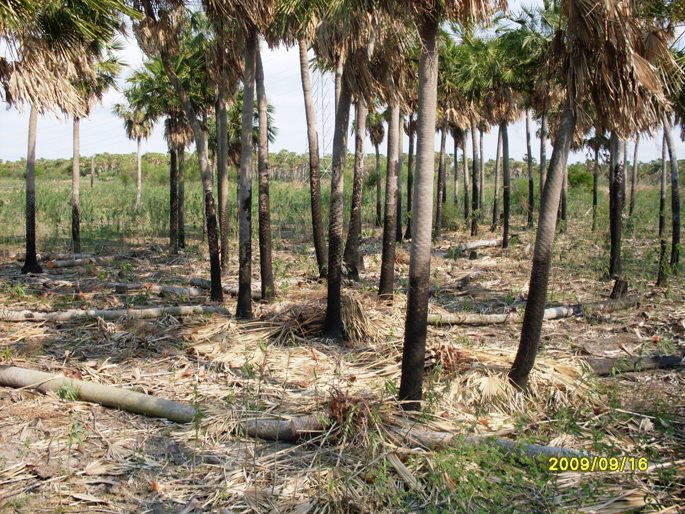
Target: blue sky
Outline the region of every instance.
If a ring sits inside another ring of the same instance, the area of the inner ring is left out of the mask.
[[[305,120],[297,48],[269,50],[263,45],[263,59],[265,72],[267,96],[275,108],[275,121],[279,131],[276,143],[270,146],[274,153],[284,149],[301,153],[307,150]],[[112,114],[112,105],[123,100],[121,93],[114,91],[105,95],[103,102],[94,109],[91,116],[81,122],[81,154],[85,156],[103,152],[116,153],[129,153],[135,151],[135,143],[125,137],[121,121]],[[69,158],[71,154],[71,123],[54,114],[39,117],[37,143],[37,156],[47,158]],[[27,146],[28,111],[20,112],[15,109],[0,110],[0,160],[15,160],[26,156]],[[332,77],[327,77],[324,82],[324,101],[331,106],[325,113],[330,119],[326,125],[327,135],[319,128],[319,136],[330,153],[333,125],[332,98],[333,94]],[[510,128],[510,156],[519,159],[525,154],[525,124],[520,122]],[[120,82],[124,84],[124,78],[143,61],[143,55],[132,37],[127,42],[121,58],[131,67],[125,71]],[[151,138],[143,143],[143,152],[166,152],[162,123],[158,123]],[[656,140],[643,140],[640,146],[639,160],[646,161],[659,158],[661,153],[659,136]],[[496,141],[495,131],[485,136],[485,158],[494,158]],[[678,142],[678,155],[685,156],[685,144]],[[539,141],[533,140],[533,155],[539,155]],[[584,160],[585,154],[572,155],[571,161]],[[512,10],[516,10],[521,2],[515,0],[509,3]],[[367,151],[371,153],[371,146],[367,140]],[[349,138],[350,149],[353,144],[353,138]],[[632,157],[632,143],[628,149]],[[525,4],[542,3],[533,1]],[[405,142],[405,152],[409,145]]]

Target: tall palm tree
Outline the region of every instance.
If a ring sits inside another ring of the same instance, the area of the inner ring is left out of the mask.
[[[385,137],[384,118],[382,114],[372,109],[367,115],[366,126],[371,142],[374,146],[375,150],[375,172],[376,194],[376,205],[375,226],[380,228],[382,217],[382,200],[380,154],[379,148]]]
[[[404,130],[409,139],[407,173],[407,223],[406,230],[404,234],[405,239],[411,239],[411,221],[414,171],[415,151],[416,121],[414,116],[414,112],[411,112],[406,123],[405,122]]]
[[[592,98],[600,125],[617,132],[628,133],[632,130],[641,130],[655,123],[658,117],[656,109],[665,101],[661,80],[655,68],[644,57],[647,53],[644,44],[642,22],[634,16],[630,5],[612,0],[601,4],[591,4],[577,0],[566,0],[561,3],[563,27],[557,47],[564,52],[562,62],[566,64],[559,74],[567,78],[566,86],[567,98],[556,135],[554,148],[542,198],[528,296],[518,351],[509,375],[512,382],[521,388],[525,388],[537,354],[546,299],[553,241],[556,227],[556,213],[563,183],[563,175],[576,123],[576,108],[580,98]],[[656,56],[667,52],[663,47],[665,39],[650,42],[659,47]],[[583,65],[591,60],[594,64],[592,71]]]

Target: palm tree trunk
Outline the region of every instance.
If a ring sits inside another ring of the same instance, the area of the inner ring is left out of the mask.
[[[479,128],[479,151],[480,149],[479,158],[479,198],[478,202],[479,214],[479,221],[482,221],[484,213],[484,204],[483,200],[484,196],[484,137],[483,130]]]
[[[638,134],[635,141],[634,153],[634,157],[631,170],[630,188],[629,215],[632,216],[634,210],[635,200],[635,189],[637,176],[638,162],[638,152],[640,140],[640,135]]]
[[[90,181],[90,187],[92,188],[94,185],[95,162],[95,156],[94,154],[91,158],[91,162]]]
[[[186,248],[185,233],[185,211],[184,207],[185,201],[185,186],[184,182],[185,178],[185,149],[184,144],[178,147],[177,164],[177,181],[178,185],[177,189],[178,201],[177,217],[178,231],[178,248]]]
[[[307,45],[305,40],[301,39],[297,42],[299,46],[300,70],[304,98],[309,154],[309,169],[311,208],[313,239],[320,278],[325,278],[327,271],[327,260],[322,213],[319,154],[316,120],[316,115],[313,98],[311,80],[307,55]]]
[[[446,180],[445,160],[446,146],[446,137],[447,131],[444,123],[443,126],[440,130],[440,145],[437,188],[438,188],[436,206],[436,213],[433,237],[435,241],[439,240],[441,236],[442,218],[443,217],[442,208],[443,203],[442,198],[444,193]]]
[[[252,310],[252,292],[251,288],[252,260],[252,178],[253,174],[252,151],[253,106],[254,100],[256,58],[257,47],[259,43],[256,31],[253,27],[248,37],[245,50],[245,68],[243,81],[244,85],[241,133],[241,149],[239,191],[239,289],[237,303],[236,317],[244,319],[251,319],[253,315]]]
[[[222,270],[226,271],[228,265],[229,255],[229,250],[228,191],[229,187],[228,176],[228,135],[226,99],[224,97],[223,87],[218,87],[217,95],[216,108],[217,150],[218,186],[218,198],[220,242],[220,259]]]
[[[557,213],[563,181],[563,176],[576,123],[572,107],[569,102],[562,115],[553,150],[549,169],[541,199],[541,205],[534,250],[532,269],[519,347],[509,375],[510,380],[523,390],[527,385],[530,372],[534,364],[539,345],[551,265],[553,244],[556,228]]]
[[[403,139],[404,132],[403,128],[404,124],[404,117],[400,111],[398,142],[398,154],[396,175],[397,177],[397,196],[396,207],[395,240],[398,244],[402,242],[403,217],[402,214],[402,195],[403,177],[402,173],[403,163]]]
[[[454,148],[453,149],[454,168],[453,170],[454,174],[453,179],[453,193],[453,197],[455,208],[458,204],[459,183],[458,180],[458,143],[455,132],[452,132]]]
[[[177,158],[178,152],[177,147],[172,146],[170,149],[170,225],[169,233],[170,253],[174,254],[178,253],[178,175]]]
[[[335,83],[334,88],[335,100],[334,107],[336,114],[338,107],[341,93],[342,85],[342,79],[344,67],[344,61],[342,57],[338,56],[336,60],[335,79]]]
[[[679,172],[675,146],[671,131],[671,121],[669,115],[663,115],[663,121],[666,141],[669,155],[671,172],[671,205],[672,227],[672,239],[670,265],[673,272],[676,272],[679,262],[680,240],[680,211]]]
[[[662,157],[661,166],[660,189],[659,218],[658,234],[660,239],[663,239],[665,227],[665,215],[666,193],[667,167],[667,141],[665,132],[666,128],[664,126],[664,132],[662,140]]]
[[[76,116],[73,121],[73,147],[72,170],[72,217],[71,221],[72,243],[72,249],[74,253],[81,253],[80,228],[80,119]]]
[[[408,160],[407,192],[407,225],[404,237],[406,239],[411,239],[411,234],[412,203],[413,188],[414,172],[414,163],[415,130],[412,127],[413,124],[412,115],[409,121],[409,137]]]
[[[502,141],[502,157],[503,179],[503,239],[502,248],[508,248],[509,244],[510,218],[511,194],[510,168],[509,155],[508,123],[505,121],[500,124],[500,130]]]
[[[38,112],[32,104],[30,111],[28,137],[28,147],[26,167],[26,250],[25,261],[21,271],[22,274],[33,273],[42,273],[42,269],[37,260],[36,243],[36,223],[35,200],[36,191],[35,180],[36,144],[36,133]]]
[[[480,216],[479,210],[480,206],[479,199],[480,199],[479,188],[483,184],[479,184],[479,177],[480,163],[477,140],[477,130],[475,122],[472,121],[471,125],[473,158],[472,167],[472,202],[471,225],[471,236],[474,236],[478,234],[478,219]]]
[[[377,143],[375,146],[375,165],[376,173],[375,171],[376,179],[376,209],[375,226],[380,227],[382,223],[382,187],[381,182],[382,178],[381,174],[380,157],[379,146]]]
[[[494,181],[494,189],[493,212],[491,229],[494,233],[497,227],[499,219],[499,170],[502,147],[502,129],[500,125],[498,132],[498,138],[494,174],[495,174]]]
[[[614,156],[613,171],[611,175],[610,190],[610,195],[612,199],[610,211],[610,233],[611,245],[610,254],[609,273],[612,278],[620,278],[622,272],[621,251],[622,225],[622,216],[624,208],[625,198],[623,195],[625,190],[623,185],[625,161],[623,160],[625,155],[625,140],[620,139],[615,132],[612,132],[610,142],[614,150]]]
[[[431,255],[431,231],[433,208],[433,188],[435,133],[435,116],[437,103],[438,49],[438,35],[439,23],[437,18],[426,16],[419,25],[422,47],[419,65],[419,72],[417,136],[417,167],[415,175],[413,221],[413,235],[411,245],[409,274],[401,378],[399,396],[406,410],[419,410],[422,397],[423,369],[424,371]]]
[[[543,111],[541,119],[540,144],[540,195],[542,195],[542,191],[544,188],[547,170],[546,167],[547,164],[546,159],[546,147],[548,136],[548,118],[546,108]]]
[[[142,140],[141,136],[136,138],[137,146],[136,156],[137,168],[137,185],[136,196],[135,209],[137,210],[141,208],[142,202],[142,161],[141,146]]]
[[[264,73],[260,50],[257,43],[256,48],[256,74],[255,78],[259,116],[258,172],[259,178],[259,235],[260,257],[261,291],[261,300],[269,302],[275,298],[275,291],[272,260],[272,241],[270,213],[269,175],[268,132],[268,117]]]
[[[568,187],[568,171],[567,167],[564,169],[563,180],[561,198],[559,207],[558,211],[560,220],[562,222],[561,229],[562,233],[565,229],[567,220],[567,209]]]
[[[531,137],[531,114],[530,109],[526,109],[526,133],[527,155],[528,183],[528,194],[527,217],[527,227],[533,228],[535,201],[535,197],[533,171]]]
[[[363,269],[363,263],[359,248],[361,239],[361,218],[363,183],[364,159],[365,154],[364,143],[366,131],[366,122],[367,110],[365,100],[359,99],[356,103],[355,142],[355,148],[351,212],[347,239],[344,251],[344,262],[350,278],[355,281],[359,281],[359,271]]]
[[[470,197],[469,193],[470,187],[470,183],[468,167],[467,147],[466,138],[467,140],[466,132],[464,132],[461,141],[462,154],[463,160],[462,164],[463,168],[464,186],[464,220],[468,223],[470,215]]]
[[[343,335],[341,300],[341,292],[343,236],[343,215],[344,171],[347,148],[347,141],[349,125],[349,115],[351,103],[351,93],[346,80],[341,76],[342,82],[336,115],[333,146],[329,225],[328,285],[327,292],[327,306],[324,333],[326,337],[338,340],[342,339]]]
[[[592,232],[596,231],[597,212],[598,206],[598,193],[599,171],[599,147],[597,146],[594,151],[594,157],[593,180],[593,190],[592,219]]]
[[[398,158],[400,113],[399,105],[395,102],[389,106],[388,147],[386,182],[385,207],[381,269],[379,288],[379,298],[391,300],[393,296],[394,288],[395,242],[396,223],[397,183],[396,175]]]

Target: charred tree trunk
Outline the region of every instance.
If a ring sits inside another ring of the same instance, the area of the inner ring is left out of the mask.
[[[170,253],[174,254],[178,253],[178,188],[177,147],[172,146],[170,149],[170,208],[169,243]]]
[[[395,243],[396,222],[397,182],[396,174],[398,158],[400,112],[398,103],[390,104],[390,112],[388,132],[388,147],[384,225],[381,270],[379,289],[379,298],[392,300],[394,285]]]
[[[361,239],[361,218],[363,183],[364,158],[365,154],[364,142],[366,133],[366,123],[367,109],[364,100],[359,99],[356,104],[355,139],[355,148],[351,213],[350,218],[347,239],[344,252],[344,261],[349,277],[355,281],[359,281],[359,271],[363,269],[363,263],[359,248]]]
[[[496,231],[499,219],[499,170],[502,148],[502,129],[500,125],[498,132],[498,138],[494,174],[494,190],[493,211],[491,231]]]
[[[503,179],[503,235],[502,248],[508,248],[509,243],[511,194],[510,175],[509,150],[508,127],[508,123],[505,121],[500,124],[500,129],[502,140],[502,157]]]
[[[141,136],[136,138],[137,146],[136,158],[137,168],[137,183],[136,196],[135,209],[140,209],[142,204],[142,164],[141,160],[142,156],[141,151],[141,144],[142,140]]]
[[[635,141],[634,153],[634,157],[631,170],[630,185],[629,215],[632,216],[633,214],[635,202],[635,190],[637,177],[638,167],[638,152],[640,140],[640,135],[638,134]]]
[[[325,336],[332,339],[341,340],[343,336],[342,314],[341,307],[341,293],[343,237],[343,204],[344,182],[344,170],[347,148],[347,137],[349,125],[349,114],[351,102],[351,92],[343,75],[338,107],[336,112],[333,148],[330,202],[329,237],[328,272],[327,303],[326,317],[324,329]]]
[[[464,220],[468,223],[470,216],[470,183],[468,167],[467,148],[466,138],[467,139],[466,131],[464,131],[461,142],[462,154],[463,160],[462,164],[463,168],[464,186]]]
[[[313,239],[320,278],[326,277],[327,271],[327,260],[322,211],[318,138],[316,122],[316,115],[313,98],[311,80],[307,55],[307,45],[305,40],[300,39],[298,43],[299,47],[300,69],[305,107],[309,155],[309,169],[311,208]]]
[[[609,273],[612,278],[619,279],[622,273],[621,250],[622,228],[622,218],[624,207],[625,198],[623,194],[625,190],[623,182],[624,176],[624,168],[625,164],[624,160],[625,140],[619,139],[615,132],[612,132],[610,144],[614,147],[614,154],[613,171],[611,174],[610,191],[610,195],[612,199],[610,211],[610,225],[611,247],[610,254]]]
[[[403,153],[404,117],[401,111],[400,112],[398,135],[398,155],[396,168],[397,184],[397,191],[395,231],[395,241],[402,244],[403,216],[402,192],[403,186]]]
[[[256,46],[256,77],[255,75],[259,120],[258,164],[259,186],[259,235],[260,257],[261,291],[261,297],[263,301],[270,302],[275,298],[275,291],[272,261],[272,240],[270,214],[269,169],[268,138],[268,117],[264,73],[259,45]]]
[[[77,116],[73,121],[73,147],[72,170],[72,217],[71,221],[72,243],[72,251],[75,253],[81,253],[80,224],[80,120]]]
[[[376,209],[375,226],[380,227],[382,223],[382,191],[381,180],[382,180],[381,171],[379,145],[377,143],[375,146],[375,159],[376,181]]]
[[[535,196],[533,172],[531,136],[531,116],[530,109],[526,109],[526,134],[527,156],[528,186],[527,224],[528,228],[532,228],[534,220]]]
[[[479,201],[480,197],[479,190],[482,185],[479,182],[480,161],[478,149],[477,136],[477,128],[475,122],[471,122],[473,160],[472,165],[472,202],[471,225],[471,236],[476,236],[478,233],[478,221],[480,216],[479,207],[480,206]]]
[[[229,188],[228,173],[228,139],[227,110],[226,101],[224,94],[223,87],[219,86],[218,90],[216,111],[217,144],[218,190],[218,197],[220,240],[220,247],[221,267],[223,271],[226,271],[229,259],[229,235],[228,192]]]
[[[447,128],[444,124],[440,131],[440,147],[438,171],[436,213],[433,238],[435,241],[439,240],[441,236],[441,232],[443,212],[443,203],[442,199],[446,186],[446,169],[445,161]]]
[[[454,147],[453,148],[453,152],[454,166],[453,170],[454,174],[453,179],[453,201],[456,209],[458,202],[459,187],[458,176],[459,172],[458,157],[458,141],[456,137],[456,134],[453,130],[452,134]]]
[[[427,16],[418,23],[422,45],[419,67],[419,100],[417,127],[417,167],[415,176],[413,222],[413,233],[411,248],[401,376],[399,398],[406,410],[419,410],[421,402],[426,339],[431,257],[431,233],[432,217],[435,134],[435,116],[437,103],[438,49],[438,37],[439,23],[436,17]]]
[[[177,216],[178,232],[178,248],[186,248],[185,225],[185,149],[184,144],[178,147],[177,164],[177,168],[178,188],[177,192],[178,196],[178,212]]]
[[[563,176],[576,123],[573,108],[569,101],[562,115],[555,142],[550,164],[549,173],[546,179],[541,201],[540,217],[538,223],[530,282],[519,347],[509,375],[510,380],[521,389],[526,389],[530,372],[534,364],[539,345],[545,307],[556,227],[557,212],[563,181]]]
[[[665,227],[665,216],[666,194],[667,168],[667,144],[665,130],[665,126],[662,143],[662,156],[661,165],[662,165],[660,181],[660,193],[659,218],[658,235],[660,239],[663,239]]]
[[[598,192],[599,170],[599,147],[597,146],[594,151],[594,157],[593,180],[593,187],[592,191],[593,195],[592,212],[592,231],[594,232],[596,229],[597,214],[598,204]]]
[[[672,271],[676,271],[679,263],[680,241],[680,211],[679,172],[675,146],[671,131],[671,121],[668,115],[664,115],[663,120],[665,136],[670,160],[671,178],[671,205],[672,227],[672,236],[670,264]]]
[[[407,225],[404,237],[406,240],[411,238],[412,203],[414,172],[414,158],[415,136],[415,131],[413,127],[413,120],[412,115],[409,120],[409,135],[408,164],[407,189]]]
[[[38,257],[36,254],[36,127],[38,124],[38,112],[32,104],[29,119],[29,139],[28,154],[26,158],[26,256],[24,259],[24,264],[21,269],[22,274],[31,273],[43,273],[43,270],[38,263]]]
[[[544,188],[547,169],[546,147],[548,136],[548,118],[546,109],[544,109],[541,118],[540,141],[540,197],[542,196],[542,192]]]
[[[484,134],[482,129],[479,129],[479,182],[479,199],[478,203],[479,213],[479,221],[483,221],[484,211],[484,153]]]

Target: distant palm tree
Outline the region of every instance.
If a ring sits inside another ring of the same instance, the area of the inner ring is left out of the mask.
[[[375,150],[375,171],[376,193],[376,205],[375,226],[380,227],[382,223],[382,194],[380,156],[379,148],[385,137],[385,120],[383,114],[374,110],[370,110],[367,116],[366,124],[366,128],[370,138],[371,142],[374,146]]]

